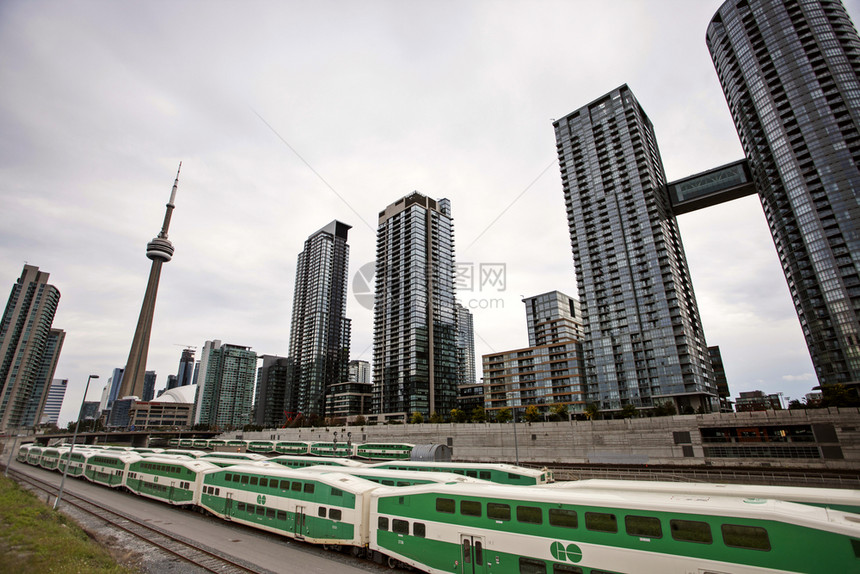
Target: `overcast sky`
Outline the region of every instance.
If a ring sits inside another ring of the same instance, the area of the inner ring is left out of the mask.
[[[474,311],[479,377],[481,354],[525,347],[528,343],[522,297],[554,290],[577,295],[552,122],[626,82],[654,124],[668,179],[673,180],[741,158],[743,153],[704,41],[707,26],[722,0],[494,1],[65,2],[4,0],[0,7],[0,297],[10,290],[26,262],[48,273],[63,295],[53,324],[67,333],[56,376],[71,380],[59,422],[76,418],[88,374],[99,374],[87,398],[97,400],[114,367],[124,367],[150,268],[144,247],[159,231],[178,163],[184,162],[169,237],[177,251],[163,268],[147,367],[158,372],[157,390],[177,371],[181,349],[212,339],[252,347],[257,353],[287,355],[296,262],[306,237],[336,218],[350,224],[350,278],[374,259],[377,212],[412,191],[452,200],[458,261],[469,264],[505,264],[507,282],[460,292],[457,297]],[[721,346],[731,392],[759,389],[802,398],[817,382],[758,198],[750,197],[678,218],[708,343]],[[351,285],[352,359],[372,360],[372,312],[353,296]],[[860,0],[845,3],[855,18]]]

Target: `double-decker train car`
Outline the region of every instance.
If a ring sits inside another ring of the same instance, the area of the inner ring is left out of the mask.
[[[209,439],[194,438],[192,445],[193,448],[198,450],[207,449],[211,448],[209,444]]]
[[[226,441],[226,446],[231,449],[235,450],[235,452],[242,452],[246,450],[250,441],[245,440],[235,439],[231,439]]]
[[[224,453],[219,452],[215,453],[209,453],[199,457],[204,460],[211,459],[230,459],[238,462],[245,461],[258,461],[269,460],[265,456],[258,453]]]
[[[70,447],[44,447],[42,450],[39,462],[39,466],[47,470],[53,470],[57,469],[59,459],[61,454],[68,451]]]
[[[33,466],[40,466],[41,455],[43,451],[46,447],[35,445],[31,445],[27,452],[27,457],[26,462]]]
[[[501,484],[522,485],[528,485],[545,484],[553,481],[552,472],[547,469],[539,470],[526,468],[513,465],[497,463],[476,463],[398,461],[394,462],[375,463],[368,466],[372,468],[384,468],[400,470],[441,472],[450,472]]]
[[[16,454],[16,461],[23,463],[27,463],[27,458],[28,452],[33,445],[31,444],[22,444],[19,448]]]
[[[208,454],[204,451],[182,448],[175,449],[166,449],[160,454],[165,454],[184,455],[193,458],[200,458]]]
[[[199,505],[210,513],[225,519],[316,544],[353,546],[361,549],[367,544],[368,528],[365,520],[370,492],[380,486],[365,480],[337,472],[313,473],[283,467],[279,468],[240,465],[204,473]]]
[[[279,454],[299,456],[309,454],[310,444],[309,442],[295,441],[277,441],[275,444],[275,452]]]
[[[311,442],[309,448],[309,454],[314,456],[327,457],[350,457],[355,455],[355,445],[351,445],[345,442]]]
[[[124,452],[114,452],[102,450],[93,452],[87,455],[84,473],[85,478],[93,482],[115,488],[124,487],[129,464],[143,459],[140,455]]]
[[[179,447],[180,442],[180,438],[172,438],[168,440],[168,446],[174,448]]]
[[[67,472],[67,476],[78,477],[83,476],[87,457],[98,451],[82,447],[76,447],[72,453],[70,448],[61,454],[58,463],[57,470],[60,472]],[[68,465],[68,471],[65,470]]]
[[[555,482],[541,487],[551,489],[581,489],[631,492],[664,493],[703,496],[719,495],[746,498],[766,498],[811,505],[860,514],[860,490],[827,488],[778,486],[764,485],[747,485],[712,483],[671,482],[649,481],[587,479],[589,480]]]
[[[371,460],[409,460],[415,445],[406,443],[363,443],[357,445],[355,449],[355,457]]]
[[[693,573],[731,574],[860,572],[860,525],[853,514],[772,500],[588,490],[543,489],[500,485],[453,484],[432,484],[372,493],[370,549],[427,573],[460,572],[489,574],[634,573],[688,574]]]
[[[272,453],[276,452],[275,446],[275,442],[270,440],[253,440],[248,442],[247,450],[253,453],[265,454]]]
[[[159,500],[175,505],[189,505],[196,504],[196,494],[199,490],[203,472],[219,468],[215,465],[200,459],[179,460],[167,457],[151,457],[132,462],[128,465],[127,476],[125,483],[127,489],[139,495]]]
[[[338,472],[355,476],[382,485],[399,487],[412,486],[418,484],[474,482],[492,484],[482,480],[452,473],[407,471],[361,467],[342,466],[336,467],[320,465],[305,467],[300,470],[311,472]]]
[[[320,465],[342,467],[365,467],[366,465],[360,462],[345,458],[329,457],[320,457],[298,456],[283,455],[270,458],[268,460],[286,467],[293,468],[301,468]]]
[[[208,439],[208,448],[211,449],[226,447],[227,441],[223,439],[213,439]]]

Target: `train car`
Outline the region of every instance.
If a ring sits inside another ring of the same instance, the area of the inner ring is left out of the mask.
[[[355,457],[373,460],[409,460],[415,445],[406,443],[363,443],[357,445],[355,451]]]
[[[249,441],[247,449],[250,452],[263,454],[276,453],[274,441],[266,440],[252,440],[254,441]]]
[[[344,442],[311,442],[309,448],[309,454],[314,456],[329,457],[349,457],[355,455],[355,445],[351,445]]]
[[[211,448],[209,445],[209,439],[203,439],[197,438],[193,440],[192,445],[194,449],[207,449]]]
[[[249,441],[237,439],[231,439],[226,441],[226,447],[230,449],[235,449],[235,452],[242,452],[247,450],[248,445]]]
[[[70,447],[47,447],[42,450],[39,462],[39,466],[47,470],[56,470],[61,454],[68,451]]]
[[[401,461],[370,464],[370,468],[385,468],[401,470],[443,472],[450,472],[501,484],[522,485],[528,485],[545,484],[553,481],[552,472],[546,469],[540,470],[526,468],[512,465],[496,463],[465,463]]]
[[[179,445],[178,443],[179,448],[187,448],[189,449],[194,447],[194,439],[192,438],[183,438],[179,439]]]
[[[534,574],[589,573],[733,574],[858,572],[860,565],[860,523],[853,514],[773,500],[690,496],[615,491],[546,489],[502,485],[434,484],[371,492],[370,550],[428,573]]]
[[[196,503],[196,493],[200,490],[203,472],[219,468],[217,466],[201,459],[178,460],[170,457],[150,457],[130,463],[128,467],[126,482],[126,487],[136,494],[175,505],[191,505]]]
[[[310,443],[308,442],[294,441],[277,441],[275,444],[275,452],[279,454],[298,456],[303,455],[309,455]]]
[[[27,463],[27,456],[29,449],[34,445],[30,444],[24,444],[20,446],[16,454],[16,462]]]
[[[83,447],[76,447],[72,453],[70,448],[61,453],[58,461],[57,470],[62,473],[67,473],[68,476],[75,477],[79,477],[83,475],[86,461],[89,456],[94,454],[99,451]],[[65,470],[68,464],[68,471]]]
[[[404,487],[418,484],[474,482],[478,483],[491,484],[487,481],[452,473],[406,471],[361,467],[343,466],[334,468],[326,465],[304,467],[300,470],[310,472],[339,472],[357,477],[386,486]]]
[[[619,480],[590,479],[577,481],[563,481],[541,486],[541,488],[608,490],[631,492],[644,492],[707,496],[728,496],[744,498],[757,498],[772,499],[824,507],[851,513],[860,514],[860,490],[826,488],[728,484]]]
[[[208,444],[209,449],[214,449],[219,448],[226,447],[228,441],[221,439],[209,439]]]
[[[167,449],[161,454],[172,454],[183,455],[188,456],[194,458],[200,458],[208,454],[204,451],[196,450],[181,448],[175,449]]]
[[[109,451],[129,452],[133,452],[136,450],[132,447],[128,446],[112,445],[108,445],[102,450]]]
[[[163,453],[166,449],[161,448],[137,447],[132,450],[139,454],[158,454]]]
[[[180,443],[180,439],[178,438],[172,438],[168,440],[168,446],[174,448],[179,447]]]
[[[196,460],[196,457],[183,454],[179,454],[162,452],[163,453],[136,453],[143,458],[162,457],[170,458],[178,460]]]
[[[95,452],[87,457],[84,472],[84,477],[92,482],[115,488],[124,487],[129,464],[136,462],[142,459],[140,455],[134,453],[102,451]]]
[[[213,458],[226,459],[231,459],[237,461],[258,461],[269,460],[265,456],[258,453],[228,453],[230,452],[223,453],[220,452],[216,453],[209,453],[199,457],[204,460]]]
[[[198,459],[222,468],[244,464],[256,464],[262,461],[256,461],[244,459],[213,457],[207,457],[209,456]]]
[[[263,468],[252,466],[241,465],[204,473],[199,505],[218,517],[312,543],[363,548],[369,539],[366,519],[370,492],[380,487],[376,484],[332,470],[327,473],[313,473],[287,468]]]
[[[27,452],[27,464],[34,466],[39,466],[42,452],[46,447],[35,445],[31,445]]]
[[[302,468],[319,465],[343,467],[365,467],[366,465],[360,462],[345,458],[325,457],[293,456],[287,455],[274,456],[268,460],[289,468]]]

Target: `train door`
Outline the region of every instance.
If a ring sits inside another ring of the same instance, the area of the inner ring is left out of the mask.
[[[461,546],[461,574],[486,574],[486,565],[484,559],[484,538],[465,534],[460,534]]]
[[[224,515],[226,520],[232,520],[233,498],[233,492],[225,492],[226,499],[225,497]]]
[[[306,517],[303,506],[296,506],[295,512],[294,529],[294,533],[297,538],[304,538],[305,530]]]

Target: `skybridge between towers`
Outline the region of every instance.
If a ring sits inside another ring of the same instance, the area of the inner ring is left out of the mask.
[[[757,190],[753,182],[747,159],[737,161],[696,174],[667,184],[666,189],[674,215],[680,215],[716,205],[746,196],[756,194]]]

